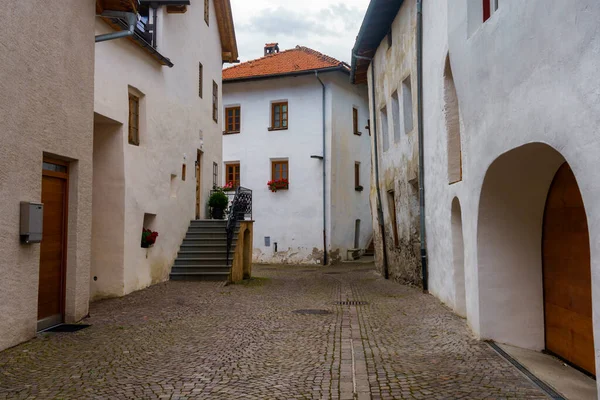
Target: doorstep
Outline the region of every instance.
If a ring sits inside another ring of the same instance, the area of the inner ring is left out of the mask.
[[[540,380],[549,385],[568,400],[580,400],[597,399],[597,386],[595,380],[581,372],[567,365],[557,358],[550,355],[535,351],[520,348],[498,343],[497,345],[527,369]]]

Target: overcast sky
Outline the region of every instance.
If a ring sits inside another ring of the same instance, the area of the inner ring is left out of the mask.
[[[237,40],[240,57],[240,61],[246,61],[263,56],[264,43],[278,42],[281,50],[289,49],[299,45],[307,46],[342,61],[350,62],[351,51],[370,0],[231,0]]]

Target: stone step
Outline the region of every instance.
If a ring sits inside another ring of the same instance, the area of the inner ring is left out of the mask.
[[[226,239],[227,237],[225,230],[220,232],[188,232],[185,237],[187,239],[208,239],[212,238],[219,239]]]
[[[213,243],[207,243],[199,241],[200,242],[190,243],[184,242],[181,246],[181,250],[190,251],[217,250],[222,251],[226,251],[227,247],[226,239],[222,241]]]
[[[221,257],[215,258],[177,258],[174,263],[174,266],[179,266],[200,265],[220,265],[227,266],[227,261],[225,255]],[[231,265],[233,257],[233,253],[228,263]]]
[[[215,258],[226,257],[226,248],[222,248],[224,249],[210,250],[206,249],[201,251],[185,249],[186,250],[180,250],[178,254],[177,259],[200,258]]]
[[[195,273],[191,272],[181,273],[175,272],[170,274],[170,280],[198,281],[227,281],[229,276],[229,272],[197,272]]]
[[[173,266],[171,273],[187,273],[191,272],[195,273],[204,272],[220,272],[229,273],[231,269],[227,266],[223,265],[189,265],[185,266]]]

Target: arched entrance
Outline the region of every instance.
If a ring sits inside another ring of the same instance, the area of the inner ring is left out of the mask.
[[[545,336],[546,349],[573,364],[595,375],[594,343],[593,336],[591,288],[590,253],[588,227],[584,204],[574,174],[566,161],[558,170],[551,184],[546,202],[543,226],[543,274],[544,296]]]
[[[539,351],[547,348],[582,369],[594,373],[594,355],[591,319],[590,249],[584,208],[574,175],[562,155],[550,146],[540,143],[530,143],[502,154],[488,168],[482,185],[477,225],[478,298],[479,304],[478,321],[471,322],[478,327],[481,337],[520,347]]]

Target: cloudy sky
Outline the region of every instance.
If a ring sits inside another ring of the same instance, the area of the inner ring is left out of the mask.
[[[314,49],[345,62],[350,62],[350,53],[370,0],[231,0],[239,52],[241,62],[262,57],[265,43],[278,42],[281,50],[292,48],[298,45],[303,45]]]

